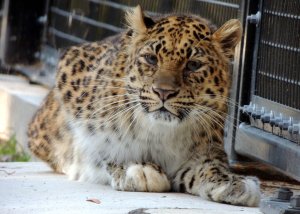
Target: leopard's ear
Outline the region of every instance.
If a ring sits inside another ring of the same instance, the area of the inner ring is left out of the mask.
[[[143,34],[147,32],[147,29],[152,27],[155,23],[151,18],[145,15],[140,6],[141,5],[139,5],[134,8],[126,12],[126,19],[128,27],[134,31],[132,32],[139,34]]]
[[[219,45],[226,57],[231,58],[233,57],[235,48],[238,43],[240,42],[242,35],[242,26],[239,20],[235,19],[231,19],[224,24],[218,29],[213,33],[213,40],[219,44]]]

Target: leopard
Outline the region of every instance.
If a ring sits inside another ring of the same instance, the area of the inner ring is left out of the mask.
[[[242,37],[242,25],[238,19],[230,19],[218,28],[207,19],[197,15],[185,14],[170,14],[158,16],[149,16],[139,5],[128,10],[125,14],[126,25],[124,31],[100,41],[85,43],[69,47],[62,53],[57,66],[55,85],[51,90],[29,125],[28,132],[28,145],[32,153],[51,167],[55,172],[65,174],[73,180],[109,185],[117,191],[156,192],[181,192],[199,196],[203,199],[228,204],[253,207],[258,205],[261,198],[259,178],[234,173],[231,169],[224,147],[224,125],[228,114],[230,90],[232,80],[231,67],[236,49]]]

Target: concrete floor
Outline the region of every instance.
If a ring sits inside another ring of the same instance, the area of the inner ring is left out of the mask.
[[[108,186],[104,186],[73,181],[69,181],[66,176],[53,173],[49,167],[43,163],[39,162],[19,163],[6,163],[2,162],[0,165],[0,214],[15,213],[29,214],[40,213],[90,213],[110,214],[114,213],[147,214],[161,213],[172,214],[180,214],[178,213],[189,214],[199,213],[206,214],[235,214],[239,213],[248,214],[254,214],[261,213],[258,208],[251,208],[227,205],[206,201],[198,197],[186,194],[172,193],[148,193],[126,192],[121,192],[113,190]],[[87,201],[87,199],[97,199],[101,202],[99,204]]]

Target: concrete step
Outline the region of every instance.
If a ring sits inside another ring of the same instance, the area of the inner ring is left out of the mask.
[[[1,74],[0,77],[0,138],[5,140],[9,138],[13,135],[15,135],[18,142],[21,147],[26,151],[27,149],[27,135],[26,133],[28,124],[39,107],[47,94],[49,90],[41,86],[29,84],[29,82],[25,79],[17,76],[9,75],[5,75]]]

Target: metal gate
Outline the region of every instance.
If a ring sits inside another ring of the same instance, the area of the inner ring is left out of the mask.
[[[241,111],[237,111],[233,116],[240,119],[234,123],[238,128],[234,129],[231,139],[233,142],[232,147],[233,153],[238,153],[268,163],[300,181],[300,178],[300,97],[300,0],[294,0],[284,1],[278,0],[261,0],[258,4],[257,10],[255,12],[257,19],[255,23],[255,41],[253,51],[252,63],[243,69],[241,76],[240,95],[237,99],[238,103],[242,106]]]

